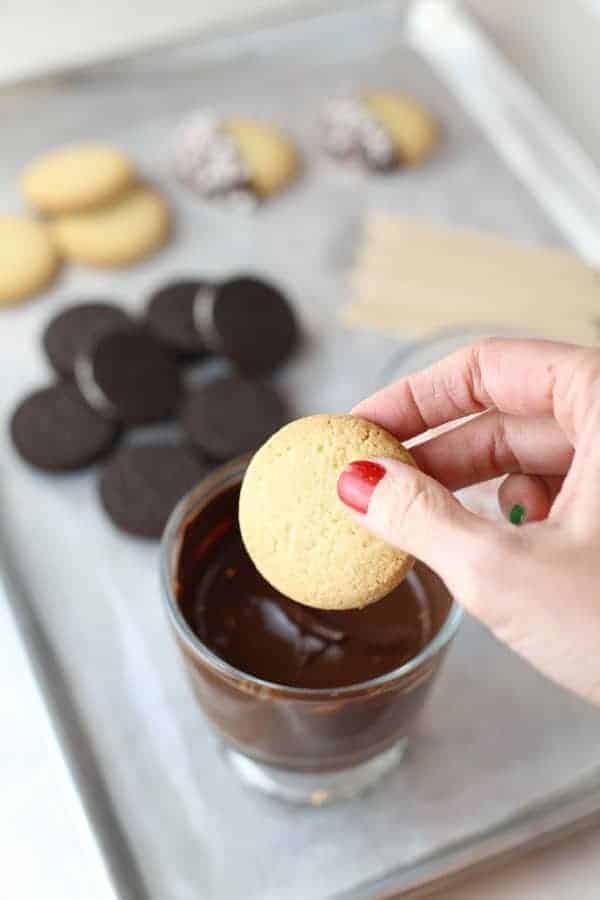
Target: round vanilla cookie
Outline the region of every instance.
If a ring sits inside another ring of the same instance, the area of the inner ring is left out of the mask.
[[[400,165],[417,165],[430,155],[438,142],[439,130],[436,122],[426,109],[421,104],[404,94],[388,92],[374,92],[364,94],[361,98],[362,102],[376,122],[383,127],[393,143]]]
[[[24,170],[21,177],[21,188],[28,203],[42,213],[53,215],[80,211],[110,202],[117,198],[135,179],[135,170],[132,162],[117,149],[107,145],[92,142],[69,145],[43,155],[31,162]]]
[[[316,415],[293,421],[274,434],[253,457],[242,483],[239,507],[239,520],[243,542],[258,571],[277,589],[289,598],[305,605],[330,610],[362,607],[381,599],[400,583],[412,566],[413,558],[371,535],[351,517],[337,495],[337,479],[348,462],[375,457],[388,457],[414,464],[409,453],[395,437],[374,424],[350,415]]]
[[[222,129],[233,141],[248,174],[250,185],[257,195],[264,198],[282,191],[296,177],[299,166],[297,153],[291,139],[278,128],[263,122],[241,118],[231,118],[223,122]]]
[[[49,226],[59,249],[67,258],[80,263],[101,267],[118,267],[132,264],[158,250],[167,240],[170,230],[170,215],[167,205],[159,193],[150,187],[143,185],[136,185],[113,203],[85,212],[74,213],[58,217]]]
[[[43,289],[53,278],[59,266],[59,256],[47,228],[42,224],[30,219],[14,216],[0,216],[0,307],[21,301]]]

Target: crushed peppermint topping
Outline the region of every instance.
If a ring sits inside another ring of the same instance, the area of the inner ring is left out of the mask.
[[[321,120],[324,147],[333,156],[344,158],[362,155],[370,167],[383,169],[392,166],[395,160],[395,151],[392,139],[385,130],[369,113],[365,106],[357,99],[344,98],[330,101],[322,112]]]
[[[237,196],[251,193],[249,172],[233,141],[223,130],[217,117],[209,112],[201,111],[190,118],[181,128],[176,138],[174,148],[174,166],[177,177],[197,194],[209,199],[233,193]]]

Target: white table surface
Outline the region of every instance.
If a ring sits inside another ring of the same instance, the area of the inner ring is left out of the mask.
[[[0,746],[0,795],[2,799],[2,814],[0,818],[0,867],[2,871],[1,896],[17,900],[63,900],[66,896],[91,900],[116,900],[107,873],[72,779],[56,741],[47,711],[39,695],[29,661],[20,640],[12,613],[0,585],[0,720],[3,724]]]
[[[108,881],[75,795],[72,781],[53,745],[47,741],[48,720],[35,695],[24,655],[14,646],[0,655],[0,717],[11,728],[4,728],[0,754],[0,795],[3,799],[3,814],[0,818],[0,857],[4,890],[14,900],[33,900],[64,897],[66,883],[70,897],[103,900],[112,896]],[[197,4],[186,0],[138,0],[124,5],[111,0],[101,4],[87,0],[5,0],[0,11],[0,31],[3,37],[0,58],[0,83],[63,65],[119,53],[146,43],[158,43],[207,27],[214,27],[262,13],[291,11],[297,0],[256,0],[251,4],[236,0]],[[592,830],[528,855],[519,861],[468,881],[452,891],[443,891],[444,900],[541,900],[596,900],[600,890],[600,831]],[[0,607],[0,642],[5,649],[14,633],[14,622],[6,609]],[[91,885],[89,873],[92,868],[99,875]]]

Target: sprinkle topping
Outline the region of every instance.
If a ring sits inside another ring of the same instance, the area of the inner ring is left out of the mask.
[[[370,167],[377,169],[388,169],[395,163],[395,149],[391,138],[384,128],[372,117],[360,100],[347,98],[330,101],[324,109],[321,119],[323,131],[323,143],[326,150],[333,156],[345,158],[361,155]]]

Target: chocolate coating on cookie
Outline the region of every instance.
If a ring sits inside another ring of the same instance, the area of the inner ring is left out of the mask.
[[[205,341],[217,352],[228,357],[243,374],[250,376],[263,375],[273,370],[289,356],[297,340],[297,326],[293,311],[285,296],[274,286],[257,278],[245,276],[222,282],[212,298],[198,298],[195,319]]]
[[[272,386],[235,377],[227,377],[218,379],[188,393],[181,406],[180,415],[181,425],[195,447],[214,460],[227,460],[255,449],[286,420],[285,404]]]
[[[359,99],[348,98],[331,101],[325,108],[321,116],[321,129],[323,146],[330,155],[342,159],[359,159],[370,169],[383,172],[388,171],[400,165],[401,161],[392,139],[384,127],[371,116],[369,111]]]
[[[63,471],[81,468],[95,461],[110,449],[118,435],[119,427],[90,408],[74,384],[69,382],[60,382],[54,385],[34,392],[24,399],[14,412],[11,422],[11,433],[14,445],[23,459],[37,468],[53,471]]]
[[[229,195],[234,193],[251,191],[249,172],[233,140],[223,129],[218,119],[208,111],[199,111],[181,127],[175,141],[174,152],[175,171],[178,178],[201,197],[208,199]]]
[[[131,322],[125,312],[115,305],[107,302],[97,301],[77,304],[66,308],[53,318],[46,327],[42,339],[44,349],[51,364],[57,373],[68,378],[73,376],[75,360],[78,355],[87,353],[100,337],[114,330],[120,330],[128,328]]]
[[[160,538],[170,514],[179,500],[201,480],[209,468],[189,449],[180,445],[153,445],[121,447],[108,462],[102,473],[99,484],[99,493],[103,507],[115,525],[121,530],[133,535],[149,538]]]
[[[153,337],[140,331],[123,330],[110,333],[100,338],[88,355],[78,358],[75,367],[77,382],[89,403],[102,413],[130,425],[155,422],[171,417],[175,411],[180,395],[180,379],[178,369],[173,359]]]
[[[199,293],[213,295],[215,288],[210,282],[195,280],[182,280],[167,284],[152,294],[147,305],[145,320],[148,330],[170,351],[179,357],[186,358],[201,356],[208,352],[205,344],[197,330],[194,320],[194,309],[195,299]]]

